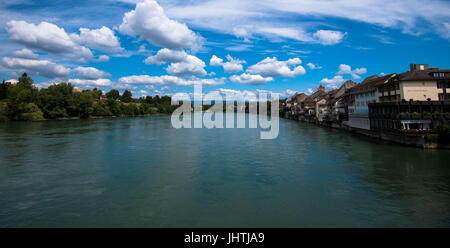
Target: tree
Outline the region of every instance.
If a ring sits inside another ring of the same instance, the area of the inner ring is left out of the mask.
[[[29,77],[28,77],[26,72],[24,72],[20,78],[18,80],[17,86],[22,86],[26,88],[31,88],[33,85],[34,81]]]
[[[92,93],[93,92],[86,92],[78,93],[80,92],[75,92],[74,94],[75,106],[77,113],[78,111],[78,116],[81,118],[86,118],[90,116],[94,111],[93,105],[94,97]]]
[[[42,120],[44,119],[42,111],[39,108],[35,103],[28,103],[23,105],[23,109],[19,116],[19,120],[30,121]]]
[[[130,103],[132,100],[132,94],[129,90],[125,90],[121,97],[121,101],[125,103]]]
[[[34,110],[34,106],[28,105],[30,103],[36,103],[39,91],[36,87],[33,86],[33,80],[28,77],[25,72],[19,79],[18,83],[8,88],[6,101],[8,105],[8,114],[7,114],[10,119],[17,120],[22,120],[22,113],[25,113],[31,109]]]
[[[159,95],[156,95],[153,99],[153,103],[155,104],[159,104],[160,103],[160,99]]]
[[[56,118],[72,116],[78,116],[78,111],[75,105],[73,87],[70,83],[59,83],[61,84],[51,85],[46,89],[42,89],[39,93],[38,101],[38,105],[42,110],[46,118]]]
[[[152,96],[146,96],[145,101],[147,104],[153,104],[153,100]]]
[[[109,100],[110,99],[116,100],[120,98],[120,94],[118,90],[113,89],[111,90],[107,93],[106,92],[106,96]]]
[[[94,88],[92,91],[94,99],[96,100],[100,100],[101,94],[102,96],[102,91],[97,89],[98,88]]]
[[[4,79],[0,85],[0,100],[2,100],[6,98],[7,97],[7,93],[8,89],[11,84],[8,82],[7,84]]]
[[[13,120],[22,120],[26,121],[43,119],[44,117],[50,119],[65,117],[76,117],[87,118],[92,115],[101,116],[133,116],[143,114],[152,114],[157,112],[164,113],[172,113],[177,106],[171,106],[171,97],[167,96],[161,97],[157,96],[153,98],[150,96],[137,99],[133,99],[131,91],[126,90],[121,97],[119,91],[112,89],[107,94],[108,98],[107,101],[97,101],[103,92],[95,88],[92,90],[85,90],[81,92],[74,91],[74,87],[69,83],[59,83],[40,90],[33,85],[33,80],[24,73],[19,79],[17,84],[4,83],[0,84],[0,104],[0,121]],[[121,98],[121,102],[116,100]]]

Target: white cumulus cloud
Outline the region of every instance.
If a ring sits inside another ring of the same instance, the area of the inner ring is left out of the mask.
[[[226,56],[226,57],[228,61],[224,63],[223,60],[215,55],[213,55],[210,60],[210,66],[222,66],[225,72],[228,73],[234,73],[238,72],[243,71],[243,67],[242,64],[246,63],[246,61],[233,58],[229,55]]]
[[[195,56],[191,55],[187,55],[187,56],[184,61],[179,62],[175,63],[171,63],[166,69],[167,72],[171,74],[175,75],[179,77],[186,77],[193,76],[202,77],[206,75],[207,75],[207,73],[204,68],[206,65],[203,61]]]
[[[157,64],[159,65],[167,63],[175,63],[179,62],[186,61],[188,55],[185,51],[179,50],[173,50],[165,48],[164,48],[160,50],[159,50],[156,55],[148,57],[144,62],[147,64]]]
[[[225,83],[225,78],[200,79],[191,80],[187,80],[179,77],[167,75],[158,76],[140,75],[135,75],[131,76],[123,77],[119,79],[119,83],[135,85],[138,84],[146,84],[153,85],[151,84],[162,85],[168,85],[187,86],[191,86],[197,84],[208,86],[213,85],[220,85]]]
[[[319,30],[314,33],[313,37],[317,39],[317,42],[321,43],[323,45],[333,45],[341,42],[346,35],[348,33],[343,33],[339,31],[327,30]]]
[[[17,58],[32,59],[38,59],[39,57],[39,55],[34,53],[33,51],[25,48],[24,49],[18,50],[14,52],[13,51],[13,56]]]
[[[112,76],[108,73],[97,69],[98,68],[90,67],[78,67],[72,70],[77,73],[77,76],[83,79],[92,79],[90,80],[106,77]]]
[[[342,76],[338,75],[336,76],[335,76],[331,79],[325,78],[320,81],[320,83],[326,85],[326,87],[333,89],[338,88],[339,85],[345,81]]]
[[[19,58],[14,58],[4,57],[0,60],[0,64],[4,67],[20,71],[26,72],[32,75],[41,76],[49,78],[60,78],[67,77],[71,70],[61,65],[56,64],[53,62],[46,60],[25,59]]]
[[[184,48],[188,48],[195,53],[201,46],[204,39],[199,35],[195,33],[185,25],[169,18],[165,13],[162,7],[155,0],[145,0],[145,1],[137,3],[136,8],[124,15],[122,24],[119,27],[119,31],[130,36],[139,36],[155,45],[171,49],[178,50]]]
[[[278,61],[276,57],[272,58],[268,57],[254,65],[250,66],[246,71],[253,74],[259,74],[264,77],[294,77],[300,75],[304,75],[306,72],[303,66],[299,65],[295,67],[292,66],[292,63],[301,63],[301,60],[297,59],[291,59],[287,61]]]
[[[87,79],[69,79],[69,82],[75,85],[87,87],[107,87],[112,85],[112,84],[111,80],[102,78],[93,80]]]
[[[230,80],[233,82],[239,82],[237,83],[247,84],[258,85],[265,84],[268,82],[273,81],[273,78],[271,77],[264,77],[260,75],[253,75],[245,73],[242,73],[244,74],[230,76]]]
[[[56,54],[64,54],[72,58],[74,58],[80,61],[84,61],[92,59],[93,55],[90,49],[80,45],[73,41],[71,37],[65,32],[63,28],[60,28],[54,24],[46,22],[42,22],[37,25],[31,24],[24,21],[17,21],[13,20],[8,22],[6,25],[6,29],[10,36],[10,40],[26,46],[30,48],[37,49],[46,52]]]
[[[72,37],[80,43],[84,44],[90,48],[106,52],[115,52],[122,51],[119,40],[112,30],[104,26],[98,29],[94,29],[80,28],[80,35],[73,34]]]
[[[322,69],[322,66],[320,66],[316,64],[311,63],[307,63],[307,65],[311,70],[318,69]]]
[[[343,74],[349,74],[355,79],[359,79],[361,78],[360,75],[363,74],[367,73],[367,69],[363,67],[364,68],[358,68],[354,70],[351,69],[351,66],[344,64],[340,64],[339,67],[339,72],[338,70],[337,74],[345,75]]]

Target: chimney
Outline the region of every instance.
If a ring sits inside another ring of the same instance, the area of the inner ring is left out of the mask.
[[[429,69],[429,64],[410,64],[410,71],[421,70],[425,70]]]

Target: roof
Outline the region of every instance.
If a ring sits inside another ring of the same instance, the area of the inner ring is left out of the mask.
[[[351,80],[348,80],[343,84],[333,93],[332,97],[336,100],[344,95],[346,91],[352,88],[357,85],[356,83]]]
[[[365,79],[360,83],[356,85],[350,89],[350,94],[354,94],[367,92],[372,91],[375,89],[376,85],[379,85],[384,83],[389,79],[394,76],[398,74],[394,73],[380,77],[376,75],[371,76]]]
[[[444,72],[445,74],[444,80],[445,79],[450,79],[450,71],[449,69],[445,70],[441,70],[437,68],[429,68],[431,69],[423,70],[412,70],[399,74],[398,75],[397,80],[402,81],[434,81],[441,78],[438,78],[434,77],[434,73],[440,73]]]

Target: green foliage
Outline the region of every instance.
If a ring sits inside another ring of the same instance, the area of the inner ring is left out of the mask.
[[[11,87],[11,83],[7,82],[4,81],[4,79],[1,85],[0,83],[0,100],[6,99],[7,95],[8,89],[9,88]]]
[[[153,104],[153,100],[152,96],[146,96],[145,101],[145,103],[149,104]]]
[[[93,105],[93,110],[92,115],[95,116],[111,116],[113,115],[107,106],[106,103],[102,102],[98,102]]]
[[[121,101],[125,103],[129,103],[132,102],[132,95],[131,91],[127,90],[125,90],[120,99]]]
[[[32,103],[36,103],[39,92],[37,88],[33,86],[33,80],[28,77],[26,73],[25,73],[19,78],[19,82],[14,85],[9,85],[7,92],[6,101],[8,105],[8,111],[7,115],[10,119],[17,120],[22,120],[22,113],[28,113],[25,111],[28,111],[27,107],[31,107],[27,104]]]
[[[106,94],[107,99],[111,99],[116,100],[120,98],[120,94],[118,90],[113,89],[111,90],[107,93]]]
[[[0,84],[0,121],[9,120],[20,120],[27,121],[40,120],[45,118],[49,119],[73,117],[87,118],[91,116],[133,116],[160,113],[171,114],[178,106],[171,106],[171,99],[169,96],[143,97],[134,100],[130,91],[126,90],[121,97],[119,91],[113,89],[108,92],[106,101],[100,100],[102,92],[95,88],[92,90],[85,90],[81,92],[74,91],[74,86],[69,83],[62,83],[49,86],[47,89],[37,89],[33,84],[33,80],[24,73],[19,79],[17,84],[4,83]]]
[[[57,118],[73,116],[76,111],[74,95],[73,90],[73,86],[69,83],[61,83],[56,85],[52,85],[45,89],[40,90],[38,100],[38,105],[42,110],[45,117],[50,119]]]
[[[9,120],[8,119],[7,115],[8,111],[8,106],[6,102],[0,102],[0,122],[5,121]]]
[[[93,106],[93,102],[96,96],[89,91],[85,91],[81,93],[77,92],[74,93],[74,103],[72,107],[78,117],[85,118],[89,117],[93,112],[94,110]]]
[[[27,103],[29,104],[24,104],[23,107],[22,111],[19,116],[19,120],[27,121],[31,121],[42,120],[44,119],[42,111],[39,108],[35,103]]]

